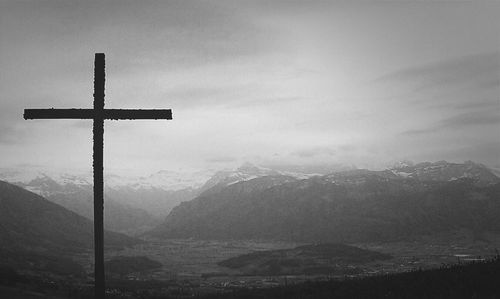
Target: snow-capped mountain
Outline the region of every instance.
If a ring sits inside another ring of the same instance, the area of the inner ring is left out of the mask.
[[[357,183],[356,179],[362,181],[365,174],[376,175],[380,177],[388,179],[407,178],[413,178],[423,181],[450,181],[462,178],[472,178],[479,185],[485,185],[494,184],[500,182],[500,178],[494,174],[492,170],[483,165],[469,161],[462,163],[450,163],[445,161],[431,162],[425,162],[416,164],[410,161],[402,161],[385,170],[375,171],[361,169],[357,169],[353,166],[335,171],[327,175],[319,173],[297,172],[278,170],[246,163],[234,170],[227,170],[216,172],[200,189],[200,193],[216,186],[228,186],[240,182],[248,181],[257,178],[264,177],[287,176],[299,180],[303,180],[317,176],[321,176],[332,183],[336,181],[340,183]]]
[[[182,203],[173,209],[162,224],[149,233],[155,236],[171,238],[296,240],[306,242],[367,242],[403,239],[412,236],[427,235],[434,232],[448,232],[455,229],[472,229],[479,232],[500,231],[497,216],[500,211],[498,200],[500,192],[500,179],[483,165],[470,162],[460,164],[441,161],[436,163],[403,164],[391,169],[375,171],[364,169],[347,170],[301,180],[257,167],[247,165],[243,168],[214,177],[213,182],[220,178],[220,182],[191,201]],[[263,175],[252,179],[256,174]]]
[[[270,177],[279,176],[284,176],[291,177],[297,179],[306,179],[315,176],[320,175],[315,173],[303,173],[287,171],[280,171],[269,168],[257,166],[250,163],[245,163],[238,168],[234,170],[227,170],[216,172],[200,189],[201,192],[209,189],[217,185],[228,186],[240,182],[244,181],[248,181],[256,178],[268,176]]]
[[[133,176],[131,175],[127,176],[123,175],[109,174],[105,176],[105,185],[110,188],[117,188],[126,186],[135,189],[149,189],[153,188],[168,191],[176,191],[186,189],[199,189],[214,173],[214,171],[206,170],[207,171],[195,170],[190,171],[186,170],[173,171],[169,170],[160,170],[160,171],[144,176]]]
[[[413,163],[406,161],[385,170],[375,171],[360,169],[352,169],[334,172],[328,175],[314,173],[296,172],[263,167],[247,163],[236,169],[216,172],[212,170],[200,171],[171,171],[163,170],[146,176],[119,175],[107,173],[105,177],[105,198],[106,228],[113,230],[134,234],[147,229],[165,218],[173,208],[183,202],[192,200],[205,191],[216,192],[222,188],[228,187],[240,182],[256,181],[246,185],[245,191],[290,183],[294,181],[310,182],[312,177],[329,184],[346,185],[361,185],[374,176],[379,180],[415,179],[419,181],[452,181],[464,178],[472,178],[476,186],[486,186],[500,182],[500,178],[484,165],[468,161],[460,164],[443,161],[435,162]],[[13,183],[27,189],[88,218],[92,218],[92,173],[53,171],[34,169],[0,169],[0,179]]]
[[[190,200],[196,196],[198,188],[208,179],[213,172],[208,171],[200,172],[187,172],[161,171],[147,176],[137,177],[130,175],[105,174],[105,228],[131,234],[136,234],[148,229],[155,225],[168,214],[173,207],[183,201]],[[88,218],[93,218],[93,210],[92,173],[74,171],[68,172],[59,170],[35,169],[10,169],[2,168],[0,172],[0,179],[12,183],[44,197],[53,202],[61,205],[70,210]]]
[[[180,170],[176,171],[164,170],[159,171],[145,176],[140,176],[129,174],[117,174],[110,172],[105,172],[105,177],[104,182],[106,187],[114,189],[124,187],[135,189],[147,189],[151,188],[160,189],[168,191],[174,191],[186,189],[198,189],[216,172],[212,170]],[[55,170],[22,168],[24,169],[0,168],[0,179],[13,183],[25,185],[39,185],[34,182],[48,178],[60,185],[88,186],[93,184],[92,172],[84,172],[73,170]],[[41,195],[44,195],[41,190],[29,190]]]
[[[414,178],[423,181],[451,181],[463,178],[470,178],[474,180],[477,185],[488,185],[498,183],[500,182],[500,178],[494,174],[492,170],[481,164],[475,163],[471,161],[467,161],[463,163],[450,163],[446,161],[439,161],[437,162],[425,162],[416,164],[410,163],[402,163],[392,168],[391,170],[395,175],[406,178]]]

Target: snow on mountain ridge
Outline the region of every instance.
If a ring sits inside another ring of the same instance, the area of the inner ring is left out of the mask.
[[[195,189],[200,187],[210,178],[214,171],[184,171],[182,172],[162,170],[147,176],[118,175],[111,173],[105,174],[104,182],[106,187],[111,188],[122,188],[127,187],[135,190],[142,189],[158,189],[174,191],[185,189]],[[78,172],[71,173],[55,171],[25,169],[19,170],[4,168],[0,168],[0,180],[4,180],[15,184],[19,184],[24,186],[39,185],[44,180],[50,180],[62,186],[68,185],[85,186],[91,186],[93,183],[92,173]]]
[[[113,189],[129,188],[135,191],[157,189],[168,191],[189,190],[201,189],[205,190],[219,184],[229,185],[265,176],[289,176],[301,180],[324,175],[319,173],[307,173],[288,171],[282,171],[254,165],[249,163],[245,163],[234,170],[224,170],[220,171],[208,170],[161,170],[148,175],[138,176],[109,173],[105,174],[105,187]],[[467,177],[490,183],[500,180],[495,172],[483,165],[469,161],[460,164],[443,161],[433,162],[425,162],[416,164],[410,161],[403,161],[393,165],[388,171],[401,178],[416,178],[424,180],[454,180]],[[22,185],[38,194],[45,195],[42,189],[49,190],[44,184],[49,184],[51,180],[61,186],[72,185],[78,187],[86,187],[91,186],[93,181],[91,172],[64,171],[33,169],[26,168],[20,169],[0,168],[0,180]]]
[[[261,177],[270,176],[285,176],[292,177],[299,180],[305,179],[309,178],[313,176],[319,176],[322,174],[312,173],[313,174],[306,173],[302,173],[287,171],[280,171],[269,168],[258,166],[247,162],[245,163],[235,170],[225,170],[219,171],[212,176],[201,188],[202,191],[207,190],[217,185],[223,185],[227,186],[235,184],[240,182],[247,181]]]
[[[463,163],[451,163],[443,160],[436,162],[425,162],[412,165],[403,165],[389,169],[396,175],[407,178],[416,178],[421,180],[442,181],[447,181],[456,180],[460,178],[471,178],[475,180],[480,184],[492,184],[500,182],[500,178],[494,174],[494,172],[483,164],[475,163],[471,161],[467,161]]]

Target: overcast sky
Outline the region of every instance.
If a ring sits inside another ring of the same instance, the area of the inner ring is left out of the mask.
[[[493,166],[500,166],[500,1],[395,1],[389,2],[289,1],[0,1],[0,167],[37,166],[91,168],[91,120],[22,120],[23,108],[88,108],[92,106],[94,52],[106,53],[106,108],[172,108],[174,120],[170,121],[107,121],[105,128],[105,167],[112,169],[128,168],[152,172],[162,169],[232,167],[247,161],[259,164],[299,164],[339,163],[371,168],[384,167],[398,160],[429,161],[446,160],[456,162],[471,160]]]

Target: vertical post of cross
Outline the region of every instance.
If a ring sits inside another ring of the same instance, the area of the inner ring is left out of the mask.
[[[104,210],[103,201],[104,192],[103,187],[103,160],[104,116],[105,62],[105,57],[104,53],[96,53],[94,67],[94,99],[93,106],[95,115],[93,121],[93,180],[94,188],[94,236],[95,264],[94,268],[95,272],[95,299],[105,299],[105,282],[104,259],[104,238],[103,215]]]

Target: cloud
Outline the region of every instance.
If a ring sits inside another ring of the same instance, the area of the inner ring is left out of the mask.
[[[410,120],[402,119],[407,128],[400,133],[401,136],[424,136],[445,130],[456,131],[467,129],[477,130],[482,126],[492,126],[500,124],[500,103],[498,99],[500,92],[500,52],[496,51],[447,59],[432,63],[401,69],[378,78],[375,82],[385,89],[396,90],[395,94],[391,99],[393,105],[404,105],[405,115],[412,114]]]
[[[500,107],[500,100],[492,98],[478,99],[472,99],[467,97],[468,101],[455,101],[452,103],[440,103],[433,105],[431,105],[427,108],[432,109],[444,109],[448,110],[450,109],[466,111],[470,110],[471,111],[483,110],[496,109]]]
[[[145,163],[152,168],[175,164],[218,166],[248,157],[308,163],[383,161],[385,157],[414,150],[423,151],[415,143],[426,143],[429,153],[437,148],[457,148],[469,142],[476,144],[491,141],[500,84],[497,43],[493,48],[493,29],[492,9],[480,7],[477,16],[470,6],[451,7],[447,5],[400,6],[376,4],[341,4],[321,1],[313,3],[301,1],[187,1],[177,0],[155,1],[46,1],[5,1],[0,4],[0,62],[4,75],[0,83],[2,108],[0,112],[2,155],[6,161],[28,160],[34,162],[71,160],[88,166],[92,121],[51,121],[38,125],[22,120],[22,108],[84,108],[92,105],[92,59],[95,52],[106,52],[106,108],[173,108],[174,120],[167,125],[145,122],[107,122],[106,143],[110,165]],[[401,138],[391,143],[398,133],[406,130],[407,136],[428,135],[423,138]],[[389,71],[398,70],[377,79],[379,84],[362,85],[368,80]],[[17,140],[24,142],[18,147],[4,145]],[[421,66],[418,61],[438,61]],[[67,155],[69,147],[76,152]],[[412,62],[415,67],[402,67]],[[442,130],[447,134],[431,134]],[[460,130],[467,128],[467,136]]]
[[[16,126],[7,124],[3,123],[5,124],[0,124],[1,129],[0,132],[0,144],[5,145],[9,145],[18,144],[22,142],[26,137],[26,132],[25,132],[21,130]]]
[[[223,163],[236,162],[238,159],[236,157],[228,156],[219,156],[221,157],[216,157],[209,159],[205,160],[209,163],[217,163],[215,164]]]
[[[224,87],[220,86],[210,86],[206,87],[202,86],[180,86],[171,88],[163,93],[161,97],[169,100],[169,101],[173,106],[181,108],[202,107],[224,106],[231,102],[240,101],[242,100],[237,96],[237,93],[248,89],[248,87],[242,86],[237,87],[227,86]]]
[[[500,109],[495,109],[497,110],[483,112],[485,111],[478,112],[466,113],[454,116],[446,119],[440,122],[437,127],[438,129],[446,128],[459,129],[467,126],[486,125],[496,125],[500,124]]]
[[[493,87],[498,87],[498,83],[500,78],[500,52],[495,52],[491,53],[485,53],[474,55],[465,56],[420,66],[410,67],[393,72],[377,78],[374,82],[379,83],[393,83],[397,82],[414,84],[414,91],[419,91],[434,88],[441,88],[448,85],[459,85],[464,84],[478,88]]]
[[[400,133],[400,135],[407,136],[413,136],[422,135],[435,132],[438,130],[434,128],[428,128],[426,129],[417,129],[407,130]]]
[[[385,75],[373,81],[386,95],[388,90],[391,95],[386,98],[394,103],[404,103],[415,109],[422,112],[426,110],[431,114],[438,108],[442,113],[448,113],[453,110],[468,110],[489,109],[498,106],[498,96],[500,92],[500,52],[492,52],[474,55],[464,56],[458,58],[443,60],[439,62],[406,68]]]
[[[315,148],[305,149],[293,152],[292,154],[301,158],[308,158],[317,156],[321,156],[325,155],[329,156],[333,156],[336,154],[336,150],[333,149],[329,147],[317,147]]]
[[[402,132],[401,135],[412,136],[429,134],[434,133],[441,130],[447,129],[454,130],[458,130],[473,126],[482,126],[497,125],[500,131],[500,109],[492,109],[494,110],[480,111],[476,111],[464,113],[452,116],[437,122],[428,128],[407,130]]]
[[[498,163],[500,160],[500,142],[496,141],[479,144],[467,145],[452,149],[447,153],[450,160],[462,161],[466,161],[472,157],[480,157],[484,161],[490,161],[494,163]]]
[[[300,158],[310,158],[322,156],[332,157],[341,154],[349,153],[354,151],[358,148],[354,145],[350,144],[343,144],[345,145],[333,146],[325,146],[313,147],[300,150],[292,152],[291,154]]]
[[[305,101],[306,99],[302,97],[293,96],[293,97],[284,96],[282,97],[265,97],[254,99],[245,100],[243,101],[235,102],[231,105],[229,106],[233,107],[237,107],[241,108],[246,107],[260,105],[264,105],[268,106],[274,104],[278,104],[282,105],[293,104],[297,102],[298,101]]]
[[[276,40],[263,28],[257,25],[250,15],[237,8],[212,1],[192,1],[171,0],[167,1],[84,1],[80,2],[68,1],[22,2],[2,2],[0,34],[2,48],[0,59],[15,70],[19,65],[16,57],[26,56],[27,60],[21,62],[23,69],[32,64],[35,71],[42,64],[46,70],[48,65],[59,65],[58,74],[86,76],[88,71],[82,68],[82,61],[88,58],[89,53],[106,52],[114,62],[111,70],[116,74],[126,74],[146,69],[151,70],[173,70],[188,67],[232,61],[245,57],[252,57],[277,50]]]

